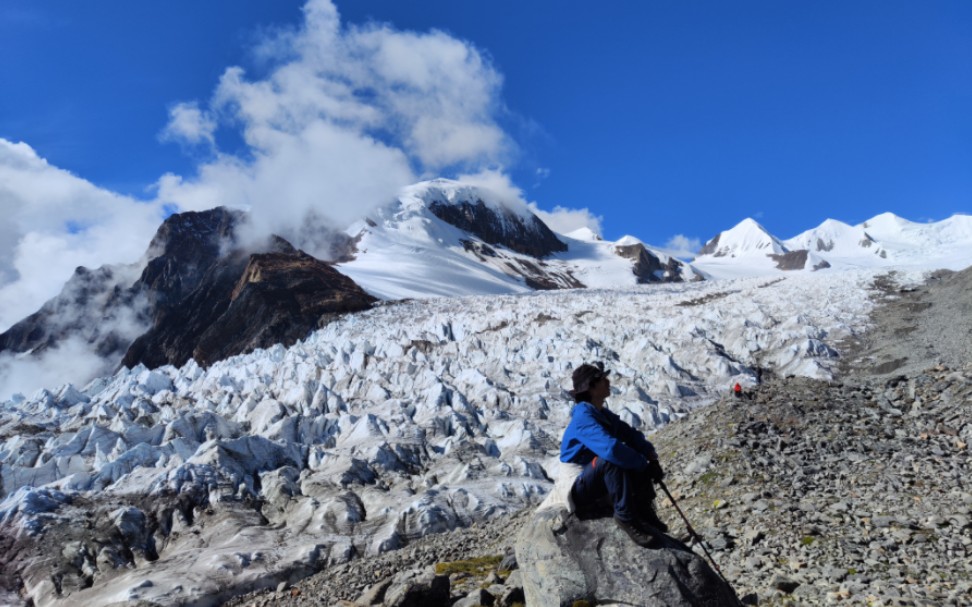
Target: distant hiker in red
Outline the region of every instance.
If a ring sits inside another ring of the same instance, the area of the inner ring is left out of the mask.
[[[733,396],[737,399],[738,399],[742,398],[743,394],[741,384],[738,382],[736,382],[733,388]]]

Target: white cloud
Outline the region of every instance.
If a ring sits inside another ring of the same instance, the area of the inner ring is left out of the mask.
[[[686,236],[681,234],[676,234],[668,240],[664,247],[667,253],[679,258],[690,258],[696,256],[698,252],[702,247],[702,243],[700,239]]]
[[[159,203],[141,203],[99,188],[89,182],[50,165],[25,143],[14,143],[0,138],[0,214],[4,219],[0,228],[0,331],[37,310],[44,302],[57,294],[77,266],[97,267],[107,263],[129,263],[139,260],[163,216]]]
[[[210,116],[240,128],[248,149],[240,156],[220,153],[191,179],[168,175],[159,181],[159,199],[183,209],[202,209],[222,204],[250,208],[256,231],[295,238],[305,217],[318,216],[343,225],[394,199],[401,188],[417,180],[416,176],[502,165],[515,147],[497,123],[502,77],[473,45],[438,31],[422,33],[397,31],[386,25],[344,26],[330,0],[309,0],[304,9],[305,20],[299,28],[276,34],[261,44],[259,51],[271,63],[265,77],[251,80],[239,66],[226,69],[205,109],[197,103],[179,104],[166,131],[198,139],[216,130]]]
[[[581,228],[588,228],[600,237],[603,217],[594,215],[587,209],[570,209],[560,206],[555,207],[553,211],[543,211],[536,202],[527,200],[522,189],[515,185],[507,174],[497,169],[486,169],[476,173],[458,175],[457,181],[483,189],[494,197],[494,201],[499,202],[511,209],[519,212],[528,211],[536,215],[552,230],[562,234],[566,234]]]
[[[216,127],[216,121],[211,115],[202,111],[196,103],[177,103],[169,109],[169,121],[161,135],[162,140],[182,141],[191,144],[207,143],[211,145],[214,144],[214,134]]]
[[[109,362],[101,358],[91,347],[80,338],[72,337],[63,341],[56,347],[46,351],[41,356],[20,357],[6,353],[0,353],[0,401],[10,398],[13,394],[18,393],[29,396],[41,388],[53,389],[69,382],[79,387],[84,385],[94,377],[109,374],[113,370]]]
[[[514,184],[508,175],[496,169],[485,169],[476,173],[458,175],[457,180],[462,183],[480,188],[492,195],[495,201],[500,203],[513,210],[520,212],[534,209],[536,203],[527,203],[522,190]]]
[[[534,202],[532,209],[536,215],[554,231],[562,234],[566,234],[582,228],[588,228],[598,236],[602,236],[602,226],[603,216],[595,215],[588,208],[574,209],[557,206],[551,211],[545,211],[537,207]]]

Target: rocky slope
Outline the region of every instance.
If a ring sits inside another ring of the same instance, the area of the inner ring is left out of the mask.
[[[958,272],[941,271],[931,274],[926,282],[901,288],[896,283],[894,274],[878,281],[881,305],[873,315],[873,328],[860,339],[847,344],[843,373],[862,378],[889,379],[898,375],[919,373],[932,364],[940,363],[953,368],[960,368],[972,359],[972,280],[972,267]]]
[[[121,358],[134,338],[144,332],[151,324],[144,295],[129,287],[138,279],[139,271],[137,265],[104,267],[93,270],[79,266],[59,295],[45,303],[39,310],[12,326],[0,336],[0,352],[42,354],[51,349],[55,349],[71,338],[78,339],[87,344],[100,356],[116,360]]]
[[[567,251],[567,245],[559,240],[553,232],[537,217],[531,214],[525,217],[505,208],[491,208],[480,198],[455,201],[433,200],[428,208],[436,216],[454,226],[479,238],[487,244],[505,246],[511,250],[538,258],[542,258],[557,252]]]

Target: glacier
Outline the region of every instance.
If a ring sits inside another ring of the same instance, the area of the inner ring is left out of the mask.
[[[649,432],[723,396],[734,381],[756,384],[761,373],[828,378],[837,368],[841,341],[866,330],[877,269],[703,282],[398,301],[342,317],[289,348],[278,346],[218,362],[204,370],[191,361],[182,367],[124,369],[80,387],[64,385],[0,403],[1,529],[22,559],[17,571],[36,606],[73,604],[100,605],[143,599],[165,605],[211,601],[299,577],[358,556],[402,548],[414,539],[537,505],[550,492],[561,435],[570,411],[569,375],[583,361],[602,359],[616,372],[608,405],[630,424]],[[897,279],[918,282],[923,275],[913,271]]]

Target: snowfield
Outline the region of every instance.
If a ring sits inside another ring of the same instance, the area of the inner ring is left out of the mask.
[[[0,404],[0,469],[3,485],[0,521],[4,534],[25,546],[36,544],[58,559],[25,549],[24,583],[36,605],[102,605],[139,598],[172,605],[201,597],[223,597],[354,558],[402,547],[412,539],[538,504],[551,489],[560,436],[569,416],[569,372],[581,362],[602,359],[614,370],[609,406],[631,424],[649,431],[719,397],[734,381],[755,382],[759,367],[784,375],[829,377],[837,362],[836,343],[865,329],[876,269],[636,287],[614,290],[578,290],[396,302],[336,320],[289,349],[277,347],[222,361],[204,371],[192,362],[182,368],[126,369],[81,388],[66,386]],[[78,521],[92,521],[89,535],[101,532],[105,541],[79,540]],[[55,584],[51,576],[58,567],[67,572]]]

